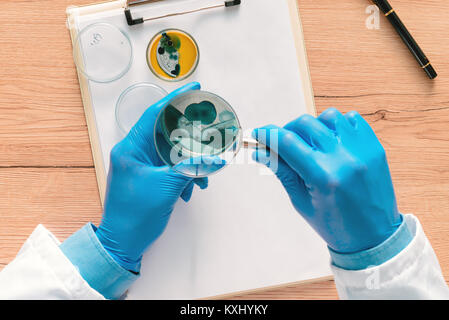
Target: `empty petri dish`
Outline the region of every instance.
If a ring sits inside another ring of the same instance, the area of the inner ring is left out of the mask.
[[[197,44],[193,37],[184,31],[177,29],[166,29],[155,35],[150,42],[147,48],[147,62],[150,69],[158,78],[167,81],[180,81],[190,76],[196,69],[199,62],[199,49]]]
[[[146,110],[151,106],[159,101],[167,95],[166,91],[158,86],[150,83],[138,83],[125,90],[120,96],[117,102],[115,112],[116,122],[123,135],[126,135],[137,122]]]
[[[224,99],[210,92],[195,90],[180,95],[169,101],[159,114],[155,125],[154,136],[156,149],[161,160],[176,171],[190,177],[204,177],[216,173],[232,161],[240,149],[242,138],[240,123],[234,110]]]
[[[130,69],[133,58],[133,50],[131,42],[127,34],[118,28],[108,23],[95,23],[86,27],[80,31],[74,43],[73,52],[75,63],[78,69],[83,74],[90,80],[102,83],[111,82],[120,78]]]

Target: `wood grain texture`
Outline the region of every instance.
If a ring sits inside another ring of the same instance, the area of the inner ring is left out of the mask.
[[[449,64],[446,54],[449,50],[447,31],[449,27],[449,2],[442,0],[391,0],[392,4],[429,57],[440,76],[434,81],[429,81],[386,20],[381,16],[380,30],[368,30],[364,23],[368,16],[364,11],[371,3],[367,0],[319,0],[300,0],[299,4],[306,42],[318,113],[329,107],[336,107],[344,112],[355,109],[362,113],[372,125],[387,151],[400,209],[404,213],[414,213],[419,217],[440,261],[446,280],[449,275],[449,202]],[[88,221],[99,223],[101,210],[80,94],[72,57],[69,34],[65,26],[65,8],[70,5],[90,4],[93,0],[1,0],[0,5],[0,269],[12,260],[23,242],[38,223],[42,223],[62,241]],[[234,297],[238,299],[336,299],[337,295],[333,281],[318,282]]]

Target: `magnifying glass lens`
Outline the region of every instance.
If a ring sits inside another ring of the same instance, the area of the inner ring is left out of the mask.
[[[181,174],[191,177],[202,177],[210,175],[219,171],[233,160],[240,149],[241,139],[241,127],[238,119],[233,109],[224,99],[210,92],[197,90],[188,92],[169,101],[159,115],[155,126],[155,141],[156,149],[163,162]]]

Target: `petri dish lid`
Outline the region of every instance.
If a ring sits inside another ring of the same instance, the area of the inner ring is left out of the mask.
[[[146,110],[151,106],[159,101],[167,95],[166,91],[157,85],[149,83],[138,83],[125,90],[120,96],[116,105],[116,121],[119,128],[123,135],[126,135],[137,122]]]
[[[133,50],[131,42],[127,34],[118,28],[108,23],[94,23],[82,29],[75,40],[73,50],[74,60],[77,67],[89,80],[102,83],[111,82],[120,78],[130,69],[133,57]]]

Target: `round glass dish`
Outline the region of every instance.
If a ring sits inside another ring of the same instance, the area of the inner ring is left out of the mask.
[[[166,91],[158,86],[150,83],[138,83],[126,89],[120,96],[117,102],[115,112],[116,122],[123,135],[126,135],[137,122],[146,110],[151,106],[159,101],[167,95]]]
[[[108,23],[95,23],[86,27],[80,31],[74,43],[73,50],[74,61],[79,71],[89,79],[95,82],[105,83],[114,81],[122,77],[131,68],[133,57],[133,50],[131,42],[127,34],[118,28]]]
[[[184,175],[195,178],[208,176],[217,172],[232,162],[241,147],[242,137],[241,125],[234,110],[224,99],[210,92],[195,90],[180,95],[169,101],[159,114],[155,125],[154,136],[156,149],[161,160],[176,171]]]
[[[196,69],[198,65],[200,56],[199,48],[194,38],[186,32],[178,29],[166,29],[156,34],[151,40],[147,48],[147,63],[151,71],[159,78],[165,81],[180,81],[189,77]]]

